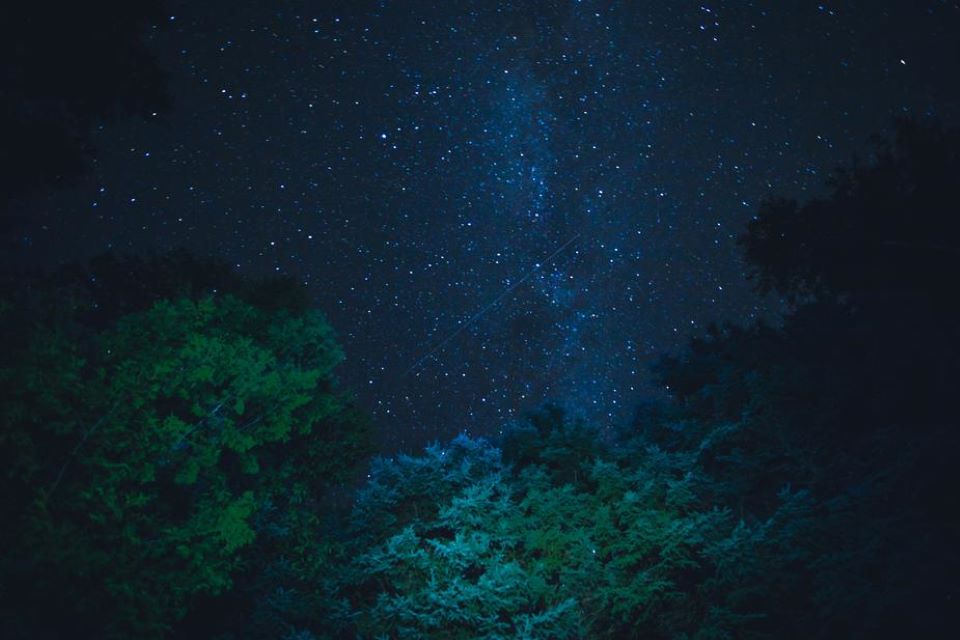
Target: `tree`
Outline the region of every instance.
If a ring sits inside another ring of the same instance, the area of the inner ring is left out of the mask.
[[[431,446],[422,455],[379,460],[372,466],[369,483],[358,493],[346,564],[329,597],[339,600],[339,637],[444,638],[562,638],[681,637],[706,639],[742,635],[756,628],[755,604],[745,593],[764,563],[747,559],[773,552],[767,538],[782,527],[774,521],[753,525],[736,521],[729,509],[718,508],[709,501],[711,485],[693,466],[696,457],[686,452],[672,454],[640,442],[625,448],[587,447],[594,428],[550,406],[531,415],[529,425],[514,424],[501,442],[505,452],[515,443],[522,446],[511,454],[515,464],[504,464],[498,448],[461,436],[445,447]]]
[[[740,241],[754,281],[761,292],[773,290],[795,301],[841,299],[856,306],[896,299],[901,304],[914,304],[917,299],[957,312],[957,297],[943,295],[946,289],[955,290],[955,283],[945,281],[943,275],[952,271],[960,253],[960,247],[951,241],[960,231],[960,219],[956,216],[955,178],[960,168],[960,131],[909,120],[897,120],[892,139],[876,137],[873,161],[839,168],[829,180],[830,196],[802,203],[782,198],[766,201]]]
[[[343,356],[320,313],[259,308],[230,295],[160,300],[145,310],[125,315],[107,330],[85,332],[82,324],[55,318],[30,326],[0,369],[4,397],[0,441],[4,467],[4,522],[15,524],[5,532],[1,567],[7,638],[58,632],[47,625],[117,637],[160,637],[198,598],[227,592],[240,568],[272,550],[257,542],[284,540],[284,555],[304,562],[306,545],[316,545],[322,518],[318,504],[325,487],[346,475],[368,446],[364,424],[336,386],[333,371]],[[58,599],[64,615],[58,621],[45,614],[51,597]],[[8,305],[6,321],[23,332],[25,325]]]
[[[960,445],[952,393],[960,374],[960,342],[956,282],[947,278],[957,254],[948,243],[958,225],[953,185],[960,163],[960,134],[934,126],[899,121],[893,142],[879,142],[873,161],[837,170],[829,196],[802,204],[775,199],[765,204],[741,241],[758,291],[777,291],[795,304],[781,326],[723,327],[692,343],[685,355],[663,358],[658,368],[661,381],[672,390],[678,406],[666,420],[639,425],[654,441],[676,450],[696,450],[699,466],[714,480],[716,496],[752,520],[783,523],[769,557],[758,604],[773,626],[804,637],[941,637],[952,634],[943,623],[960,558],[951,541],[960,534],[952,476]]]
[[[5,142],[0,150],[0,163],[5,168],[0,179],[0,229],[7,227],[6,209],[10,200],[37,188],[67,182],[84,172],[91,149],[88,132],[96,125],[120,115],[154,116],[168,107],[164,75],[144,45],[142,33],[149,23],[160,24],[168,18],[161,0],[145,0],[135,3],[100,0],[84,4],[59,3],[54,11],[47,5],[19,2],[8,7],[0,28],[3,55],[0,59],[4,80],[0,93],[0,135]]]

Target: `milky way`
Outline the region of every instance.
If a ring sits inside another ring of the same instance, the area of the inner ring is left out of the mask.
[[[97,132],[98,159],[90,177],[75,188],[21,203],[38,221],[18,237],[17,259],[48,263],[111,249],[139,253],[181,246],[226,259],[246,273],[284,272],[301,278],[336,327],[349,358],[340,375],[370,410],[387,446],[409,448],[462,431],[493,434],[512,416],[552,398],[610,426],[628,421],[637,402],[656,393],[646,369],[657,354],[678,348],[712,321],[748,322],[775,311],[779,301],[755,298],[744,279],[735,239],[762,199],[772,193],[805,196],[822,186],[824,175],[902,114],[956,118],[956,83],[937,74],[938,61],[957,56],[958,6],[950,2],[494,2],[349,2],[197,3],[173,8],[167,22],[150,30],[151,45],[170,75],[173,111],[148,121],[110,123]]]

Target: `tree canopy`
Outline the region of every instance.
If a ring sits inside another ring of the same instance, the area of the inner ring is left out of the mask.
[[[800,205],[771,199],[741,239],[755,285],[793,302],[782,323],[716,327],[655,367],[672,398],[639,407],[633,424],[614,431],[548,405],[506,426],[494,442],[463,435],[414,455],[375,458],[345,507],[328,496],[368,450],[366,423],[337,384],[334,370],[343,356],[327,323],[291,281],[249,282],[226,269],[178,254],[155,259],[105,258],[42,281],[22,281],[3,289],[0,322],[8,342],[0,369],[2,516],[0,604],[3,637],[201,637],[222,640],[380,638],[696,638],[952,638],[960,530],[953,468],[960,450],[951,392],[960,375],[960,334],[949,242],[957,224],[952,194],[960,136],[933,126],[900,122],[892,142],[880,144],[873,160],[838,170],[828,196]]]
[[[684,355],[664,358],[657,367],[661,381],[675,393],[678,425],[657,436],[675,446],[687,446],[709,435],[710,445],[701,460],[727,496],[759,514],[768,513],[781,486],[808,491],[816,525],[804,534],[809,540],[791,550],[803,559],[789,600],[806,603],[805,637],[904,636],[940,637],[960,558],[952,542],[960,533],[952,469],[960,450],[952,393],[960,374],[960,330],[952,242],[957,226],[954,180],[960,166],[960,134],[931,124],[898,121],[892,141],[879,140],[873,160],[838,169],[829,196],[802,204],[775,200],[764,205],[742,239],[752,276],[760,292],[774,290],[793,301],[794,307],[781,326],[723,327],[692,343]],[[766,605],[781,614],[785,628],[797,614],[784,607],[785,595]]]
[[[121,637],[160,637],[200,595],[218,595],[231,587],[232,579],[263,532],[284,527],[287,558],[316,531],[321,514],[310,511],[330,482],[343,479],[366,448],[365,425],[336,385],[334,369],[344,356],[320,313],[262,308],[228,294],[162,299],[122,316],[105,328],[90,329],[81,314],[37,317],[27,330],[17,319],[18,309],[7,306],[4,320],[21,332],[0,371],[3,393],[1,445],[4,473],[4,521],[16,524],[5,536],[2,560],[6,603],[30,602],[31,594],[58,594],[68,615],[62,623],[92,627],[107,619],[105,633]]]

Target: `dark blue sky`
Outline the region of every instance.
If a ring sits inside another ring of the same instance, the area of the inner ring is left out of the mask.
[[[169,75],[173,110],[151,120],[124,120],[96,131],[97,162],[80,185],[28,199],[17,205],[35,221],[21,231],[13,258],[49,264],[110,249],[138,253],[181,247],[227,259],[245,273],[296,273],[330,317],[349,356],[341,379],[356,390],[389,445],[409,448],[462,431],[490,433],[517,412],[553,398],[612,425],[628,420],[637,401],[655,393],[645,369],[656,354],[680,347],[712,321],[749,322],[778,303],[756,299],[744,279],[735,239],[764,197],[773,193],[806,197],[819,190],[831,168],[869,150],[868,137],[887,128],[895,115],[932,116],[956,124],[960,21],[957,1],[836,2],[492,1],[204,2],[172,7],[168,21],[149,32],[151,46]]]

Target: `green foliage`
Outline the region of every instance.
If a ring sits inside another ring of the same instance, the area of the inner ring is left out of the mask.
[[[748,597],[731,595],[745,590],[763,567],[740,562],[768,546],[766,534],[774,525],[736,521],[729,509],[716,508],[710,503],[711,484],[695,470],[694,455],[641,446],[614,455],[596,446],[597,456],[577,457],[595,430],[581,422],[568,420],[555,408],[534,415],[532,426],[517,426],[517,432],[505,434],[504,443],[524,442],[529,448],[512,454],[524,462],[511,465],[501,461],[497,448],[461,436],[447,448],[429,447],[423,456],[377,461],[355,507],[350,560],[336,589],[345,608],[340,619],[344,635],[368,638],[505,638],[733,637],[755,627],[756,617]]]
[[[71,633],[112,637],[207,637],[223,640],[370,638],[672,638],[694,640],[782,638],[943,637],[960,560],[955,549],[960,530],[951,478],[959,449],[951,397],[960,369],[956,295],[933,281],[955,252],[939,243],[955,222],[936,214],[914,225],[915,211],[943,212],[958,167],[957,135],[901,125],[895,144],[881,148],[875,163],[839,172],[830,198],[806,204],[768,202],[743,241],[760,290],[776,290],[798,305],[779,327],[713,328],[681,355],[663,358],[656,370],[674,401],[640,407],[633,429],[615,434],[548,406],[509,426],[496,447],[464,436],[415,456],[376,459],[348,514],[339,513],[323,492],[350,479],[351,464],[365,452],[364,423],[336,389],[332,371],[342,357],[326,324],[290,286],[249,287],[229,276],[178,262],[103,262],[96,282],[154,282],[123,303],[70,277],[54,297],[10,295],[0,302],[0,323],[16,340],[0,368],[1,518],[15,526],[0,530],[0,611],[7,620],[41,620],[47,610],[65,611]],[[12,623],[0,630],[10,637],[36,637],[34,627]]]
[[[580,419],[571,419],[560,406],[549,404],[537,410],[530,412],[525,419],[510,424],[501,437],[501,444],[506,462],[520,466],[535,464],[546,466],[559,479],[570,481],[577,479],[582,461],[592,459],[606,452],[606,445],[597,426]]]
[[[161,637],[198,597],[224,593],[251,552],[266,553],[255,541],[270,529],[284,528],[285,554],[302,563],[318,529],[319,514],[309,506],[326,484],[344,474],[365,448],[363,433],[346,400],[335,391],[333,370],[343,357],[326,322],[317,314],[260,309],[231,296],[217,298],[162,300],[145,311],[125,316],[110,330],[72,340],[62,323],[35,326],[0,370],[0,382],[4,387],[2,446],[4,468],[5,520],[16,525],[6,537],[2,565],[6,585],[33,581],[31,588],[65,591],[75,616],[109,618],[105,634],[120,637]],[[87,580],[103,586],[90,590]]]
[[[535,570],[522,562],[522,536],[516,525],[516,503],[497,450],[484,443],[460,436],[446,448],[431,446],[422,457],[404,456],[396,460],[380,460],[373,466],[370,482],[358,498],[354,521],[359,537],[339,592],[350,604],[349,624],[363,637],[430,638],[553,638],[576,637],[579,621],[571,600],[549,590]]]

